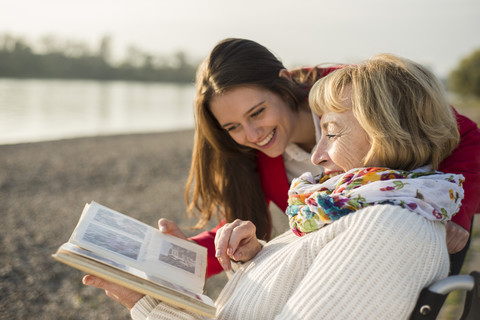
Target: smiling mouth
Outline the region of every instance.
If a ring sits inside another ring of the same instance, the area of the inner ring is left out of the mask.
[[[268,144],[272,139],[276,131],[276,129],[274,129],[266,138],[256,144],[259,145],[261,147],[262,147]]]

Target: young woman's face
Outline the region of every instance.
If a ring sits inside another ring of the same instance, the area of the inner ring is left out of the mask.
[[[322,166],[325,170],[325,174],[334,174],[344,172],[356,168],[364,166],[363,161],[371,147],[368,135],[354,116],[350,108],[349,110],[341,113],[333,112],[329,112],[322,115],[320,121],[322,132],[321,138],[313,151],[311,159],[312,163]],[[351,108],[351,100],[347,99],[345,103],[350,104]]]
[[[275,157],[283,154],[288,143],[293,138],[296,115],[282,99],[281,97],[267,90],[256,87],[243,86],[232,89],[221,95],[216,96],[211,100],[210,107],[213,114],[219,123],[238,144],[262,151],[270,157]]]

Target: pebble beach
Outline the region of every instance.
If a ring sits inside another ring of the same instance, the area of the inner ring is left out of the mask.
[[[81,282],[83,273],[54,260],[51,256],[62,243],[66,242],[76,225],[85,204],[93,200],[156,227],[159,218],[164,217],[177,222],[189,236],[200,232],[189,228],[196,224],[196,218],[186,219],[185,211],[184,189],[188,173],[193,143],[193,130],[167,133],[96,137],[0,146],[0,206],[2,231],[0,235],[0,319],[129,319],[129,313],[123,307],[106,296],[101,290],[84,286]],[[207,293],[215,297],[224,280],[224,275],[208,282]]]

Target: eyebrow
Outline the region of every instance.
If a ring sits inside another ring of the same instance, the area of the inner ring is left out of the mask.
[[[262,100],[262,101],[254,105],[249,109],[247,110],[243,116],[247,116],[256,108],[264,104],[265,102],[265,100]],[[228,122],[230,123],[223,124],[222,127],[225,128],[233,124],[234,123]]]
[[[333,125],[337,125],[337,122],[333,121],[327,121],[329,122],[325,122],[321,125],[322,129],[324,129],[328,127],[328,125],[333,124]]]
[[[322,124],[321,125],[321,129],[322,131],[326,131],[329,125],[333,125],[334,128],[338,128],[339,126],[339,124],[335,121],[330,121],[326,122]]]

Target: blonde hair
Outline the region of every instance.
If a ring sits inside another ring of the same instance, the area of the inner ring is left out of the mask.
[[[434,75],[424,67],[412,61],[389,54],[382,54],[374,57],[359,65],[344,67],[319,80],[312,88],[309,97],[311,109],[319,115],[328,112],[342,112],[348,109],[344,102],[345,96],[351,88],[352,112],[370,138],[371,149],[364,159],[364,166],[373,164],[394,169],[411,170],[430,163],[435,171],[443,159],[450,155],[458,143],[460,138],[455,117],[452,109],[449,105],[442,85]]]

